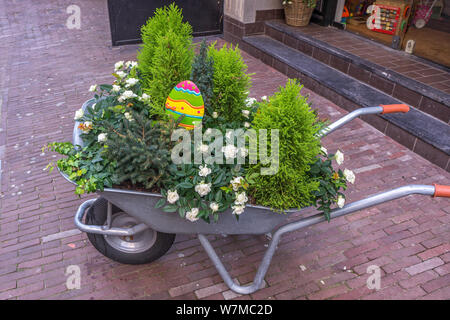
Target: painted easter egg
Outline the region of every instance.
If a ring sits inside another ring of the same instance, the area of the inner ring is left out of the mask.
[[[194,122],[201,122],[204,114],[204,102],[199,89],[192,81],[186,80],[179,83],[173,88],[168,97],[165,104],[166,112],[171,115],[177,120],[181,115],[185,115],[179,125],[180,126],[190,130],[194,128]]]

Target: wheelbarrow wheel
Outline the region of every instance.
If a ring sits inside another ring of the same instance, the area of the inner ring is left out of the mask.
[[[169,250],[173,243],[176,235],[164,233],[149,228],[141,232],[132,236],[118,236],[104,235],[89,233],[87,235],[92,245],[101,253],[112,260],[125,264],[145,264],[156,260],[162,256]],[[86,224],[91,225],[105,225],[107,218],[107,209],[108,201],[100,196],[86,212]],[[121,209],[113,205],[112,212],[111,226],[125,228],[132,227],[140,222],[134,218],[121,210]]]

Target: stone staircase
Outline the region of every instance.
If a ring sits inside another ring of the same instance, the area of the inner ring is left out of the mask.
[[[306,87],[323,96],[349,111],[359,108],[387,104],[407,103],[412,109],[406,114],[369,115],[361,118],[377,129],[440,167],[450,171],[450,95],[425,84],[419,82],[326,43],[301,32],[301,28],[290,27],[278,20],[264,21],[264,32],[247,35],[246,31],[238,42],[242,49],[291,78],[297,78]]]

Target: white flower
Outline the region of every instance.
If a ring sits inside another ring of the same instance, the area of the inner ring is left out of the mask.
[[[354,184],[355,180],[355,175],[352,170],[345,169],[343,173],[345,178],[346,178],[347,181],[353,184]]]
[[[84,112],[83,109],[80,108],[80,109],[76,111],[75,115],[74,120],[78,120],[82,118],[84,116]]]
[[[145,103],[149,102],[150,98],[151,97],[147,94],[145,93],[143,93],[141,97],[138,98],[139,101],[143,101]]]
[[[192,222],[194,222],[198,220],[199,218],[197,216],[199,212],[199,209],[197,208],[192,208],[190,212],[189,210],[186,214],[186,219],[187,219]]]
[[[111,91],[114,92],[118,93],[120,91],[121,87],[118,85],[113,85]]]
[[[341,165],[344,161],[344,154],[340,151],[338,150],[335,155],[336,163],[337,161],[338,165]]]
[[[197,149],[199,152],[203,153],[207,153],[209,149],[209,146],[205,144],[200,144]]]
[[[130,121],[130,122],[134,120],[132,116],[129,112],[125,112],[124,115],[127,120]]]
[[[233,211],[232,214],[239,215],[243,213],[245,208],[245,205],[235,205],[237,206],[232,206]]]
[[[203,182],[195,186],[195,191],[202,197],[210,193],[211,189],[211,183],[206,184],[206,183]]]
[[[124,61],[119,61],[115,63],[115,71],[116,71],[122,68],[124,64]]]
[[[244,177],[241,176],[233,178],[230,182],[232,185],[234,191],[237,191],[241,185],[242,181],[243,183],[243,178]]]
[[[250,112],[249,110],[242,110],[242,113],[244,117],[249,118]]]
[[[212,129],[210,128],[209,128],[205,131],[205,135],[210,135],[212,133]]]
[[[219,206],[216,202],[212,202],[211,204],[210,202],[210,209],[214,212],[218,211],[219,210]]]
[[[238,205],[246,205],[244,204],[248,201],[248,197],[247,197],[245,192],[240,192],[242,193],[236,193],[236,197],[235,204]]]
[[[240,157],[244,158],[248,155],[248,151],[244,146],[243,148],[239,148],[238,151],[238,152],[240,156]]]
[[[127,68],[131,67],[132,68],[138,65],[139,64],[135,61],[128,61],[125,63],[125,67]]]
[[[213,118],[217,118],[218,117],[218,113],[217,112],[213,112],[212,115]]]
[[[252,125],[248,122],[245,122],[244,125],[247,129],[248,128]]]
[[[267,96],[262,96],[261,99],[262,100],[266,101],[267,100]]]
[[[327,149],[323,147],[321,147],[321,151],[326,155],[328,154],[327,151]]]
[[[127,74],[123,71],[117,71],[116,73],[120,78],[124,78],[126,75]]]
[[[174,191],[168,190],[167,196],[167,200],[170,204],[174,204],[175,202],[179,200],[179,196],[176,190]]]
[[[201,166],[199,167],[200,171],[199,172],[199,176],[205,177],[209,175],[211,173],[211,169],[209,168],[205,165],[206,166]]]
[[[123,101],[128,99],[137,97],[137,95],[130,90],[126,90],[128,91],[124,91],[120,97],[118,99],[119,102],[123,102]]]
[[[96,91],[97,87],[97,85],[91,85],[89,89],[90,92],[92,92]]]
[[[337,202],[338,207],[341,208],[344,206],[345,202],[345,198],[344,198],[341,196],[339,196]]]
[[[258,99],[252,98],[247,98],[246,101],[246,105],[249,107],[253,105],[257,100]]]
[[[126,83],[125,87],[129,88],[130,87],[134,86],[139,80],[136,78],[129,78],[125,81]]]
[[[222,151],[224,154],[226,159],[234,159],[236,156],[238,150],[237,149],[234,145],[227,145],[226,147],[222,147]]]
[[[106,133],[102,133],[98,135],[98,142],[105,142],[107,139],[107,135]]]

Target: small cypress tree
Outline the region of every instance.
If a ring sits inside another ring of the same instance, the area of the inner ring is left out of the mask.
[[[266,101],[261,103],[251,126],[258,131],[267,129],[270,135],[270,129],[279,129],[279,167],[277,173],[270,175],[258,175],[250,187],[251,194],[258,204],[282,210],[293,208],[299,208],[311,205],[314,199],[312,193],[319,188],[319,182],[309,177],[310,164],[314,163],[320,151],[320,141],[316,135],[320,127],[317,122],[317,117],[311,109],[306,98],[300,94],[301,88],[297,81],[290,79],[287,84]],[[259,174],[261,169],[266,166],[259,162],[250,166],[248,175]],[[270,136],[266,140],[270,150],[272,150]],[[257,150],[261,150],[259,145]]]
[[[246,100],[251,83],[250,75],[246,74],[247,66],[244,62],[238,47],[234,47],[225,45],[220,49],[216,49],[213,43],[209,49],[209,56],[213,57],[214,65],[214,80],[213,95],[211,103],[213,108],[228,122],[238,121],[242,120],[242,108],[246,105]]]
[[[202,95],[204,101],[206,114],[211,117],[213,110],[211,106],[211,100],[213,93],[214,60],[208,54],[208,49],[207,44],[205,40],[203,40],[200,45],[199,52],[195,57],[192,65],[191,80],[196,84],[200,91]]]
[[[165,101],[172,88],[178,83],[189,78],[191,71],[192,60],[194,55],[192,44],[192,28],[187,22],[183,22],[183,18],[182,11],[173,2],[170,6],[157,9],[153,17],[148,20],[146,24],[142,26],[141,33],[143,44],[137,57],[139,64],[139,70],[143,79],[143,88],[150,95],[155,106],[163,109]]]

